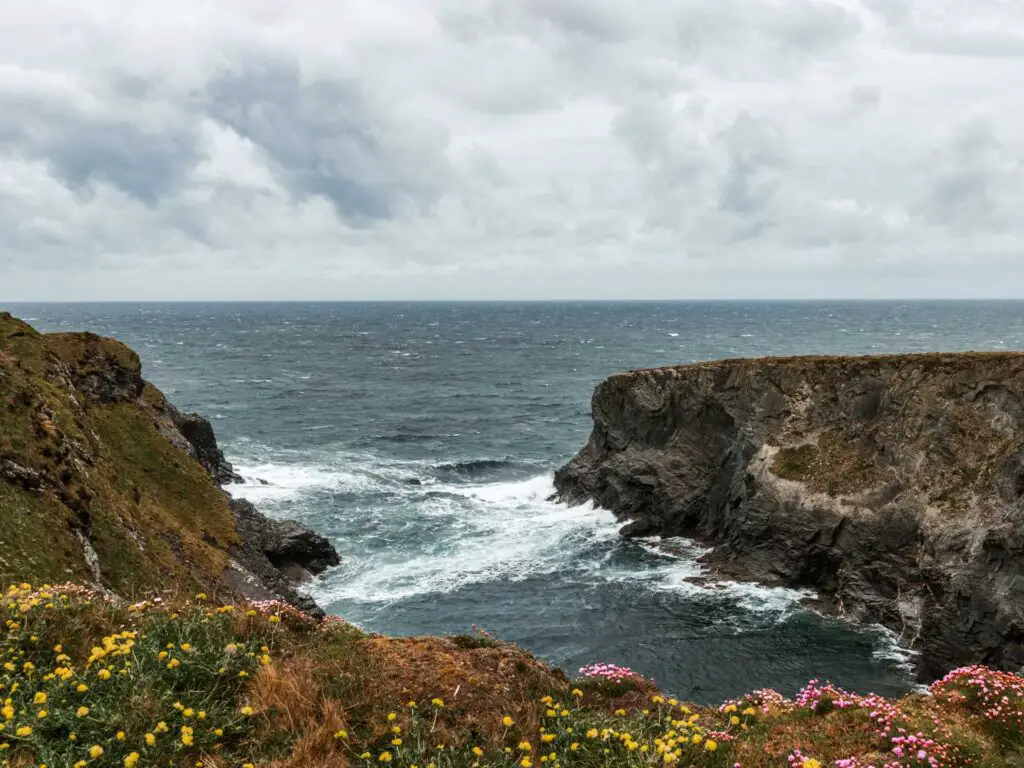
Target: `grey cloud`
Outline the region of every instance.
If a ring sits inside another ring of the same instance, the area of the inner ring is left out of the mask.
[[[171,121],[149,126],[141,121],[132,101],[109,103],[97,109],[86,110],[65,99],[32,94],[11,93],[0,90],[0,114],[5,115],[0,125],[0,151],[46,161],[56,177],[74,189],[88,195],[92,182],[106,181],[149,206],[175,192],[202,157],[195,120],[186,109],[175,112]]]
[[[728,169],[723,182],[719,205],[723,209],[742,214],[762,210],[782,181],[781,170],[784,164],[785,144],[780,129],[769,120],[758,119],[747,113],[741,113],[734,122],[722,135],[723,146],[728,155]]]
[[[373,3],[277,3],[181,1],[176,25],[146,6],[119,0],[51,0],[7,9],[0,38],[0,297],[134,298],[174,287],[175,297],[288,298],[547,296],[571,289],[573,296],[786,294],[791,286],[840,285],[851,294],[914,293],[924,274],[932,292],[964,283],[964,258],[980,265],[968,275],[1010,273],[1024,245],[1024,117],[1017,40],[1024,32],[1024,4],[991,0],[945,0],[941,15],[930,0],[379,0]],[[56,12],[77,35],[74,47],[49,21]]]
[[[450,172],[444,152],[448,141],[444,131],[414,122],[397,120],[379,107],[361,85],[353,79],[305,80],[297,64],[283,59],[247,60],[232,71],[220,74],[207,87],[209,114],[261,148],[272,162],[278,176],[292,193],[301,198],[312,195],[329,199],[343,220],[364,224],[392,218],[410,206],[422,213],[428,212],[443,193]]]

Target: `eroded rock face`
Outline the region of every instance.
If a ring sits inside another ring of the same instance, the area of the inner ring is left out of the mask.
[[[619,374],[598,385],[593,398],[594,433],[579,454],[555,475],[559,496],[572,504],[592,500],[628,521],[623,535],[688,536],[714,547],[707,562],[731,577],[817,589],[835,609],[862,620],[880,622],[900,632],[905,643],[921,650],[920,675],[931,679],[956,666],[976,662],[1014,670],[1024,667],[1024,354],[953,354],[854,358],[799,358],[717,362]]]
[[[260,513],[251,503],[243,499],[234,499],[230,502],[242,546],[232,548],[231,553],[236,562],[256,577],[256,581],[243,580],[234,584],[235,588],[251,599],[265,599],[279,595],[300,609],[322,618],[324,613],[313,600],[296,589],[296,584],[306,580],[341,562],[339,555],[329,540],[297,522],[289,520],[273,520]],[[277,595],[264,594],[261,590],[269,590]]]
[[[174,408],[169,408],[173,423],[187,442],[189,451],[210,474],[219,486],[243,482],[243,478],[236,473],[232,465],[225,457],[218,445],[212,425],[209,421],[195,413],[183,413]]]

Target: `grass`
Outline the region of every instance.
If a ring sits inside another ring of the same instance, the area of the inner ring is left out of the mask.
[[[95,402],[85,390],[99,380],[134,381],[141,372],[138,356],[121,343],[87,334],[41,334],[10,316],[0,312],[0,464],[10,462],[20,474],[37,478],[31,482],[0,479],[0,581],[58,582],[89,577],[83,538],[96,553],[103,585],[122,595],[144,594],[155,589],[216,592],[228,559],[227,550],[237,539],[233,517],[225,499],[202,467],[160,433],[160,419],[166,417],[166,400],[155,388],[145,385],[137,401]]]
[[[198,768],[399,766],[403,768],[636,768],[671,765],[704,768],[765,768],[772,766],[875,768],[1019,768],[1024,765],[1024,678],[979,667],[960,670],[932,686],[930,695],[893,700],[856,695],[813,680],[793,701],[766,690],[714,708],[693,706],[665,696],[644,679],[610,665],[573,682],[508,642],[468,647],[451,638],[393,638],[369,636],[339,620],[319,623],[282,604],[215,604],[204,595],[123,605],[78,586],[39,587],[22,584],[8,589],[0,599],[5,628],[0,640],[0,767],[76,766],[80,768],[165,766]]]
[[[772,471],[778,476],[784,479],[800,481],[808,478],[818,454],[818,450],[814,445],[807,444],[792,448],[782,448],[776,454],[772,463]]]

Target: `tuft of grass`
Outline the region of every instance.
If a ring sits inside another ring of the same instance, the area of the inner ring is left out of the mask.
[[[796,447],[781,448],[775,455],[772,462],[772,472],[779,477],[790,480],[801,481],[808,479],[818,455],[818,448],[810,443]]]

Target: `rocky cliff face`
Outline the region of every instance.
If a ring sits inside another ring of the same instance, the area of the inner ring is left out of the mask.
[[[951,354],[852,358],[796,358],[717,362],[619,374],[598,385],[592,400],[594,428],[588,443],[555,477],[560,497],[573,504],[591,500],[629,522],[621,532],[627,536],[686,536],[714,547],[707,561],[726,576],[815,589],[837,610],[860,620],[879,622],[901,633],[904,643],[920,650],[920,676],[932,677],[971,661],[1014,670],[1024,667],[1024,354]]]
[[[315,604],[296,589],[296,583],[339,562],[337,553],[327,540],[295,522],[269,520],[249,504],[232,500],[219,487],[239,479],[219,448],[210,423],[195,414],[182,414],[143,378],[139,356],[120,343],[90,334],[41,334],[8,314],[0,312],[0,582],[88,580],[112,592],[126,596],[155,591],[201,590],[256,599],[283,598],[305,610],[319,612]]]

